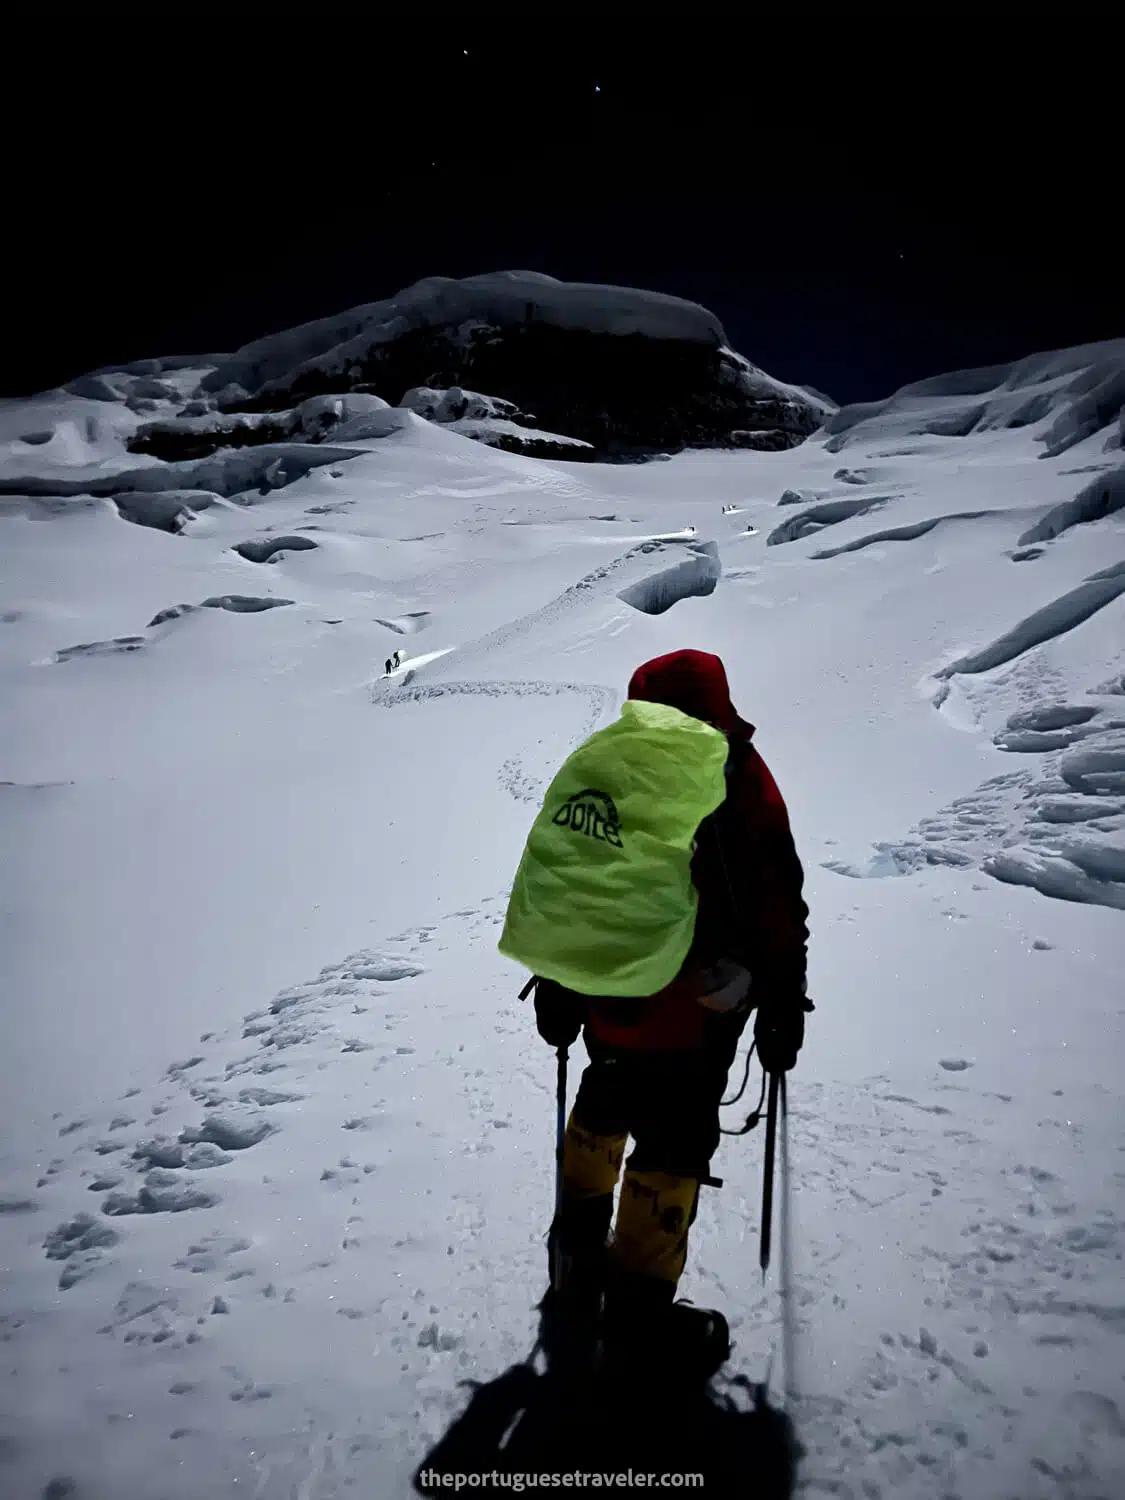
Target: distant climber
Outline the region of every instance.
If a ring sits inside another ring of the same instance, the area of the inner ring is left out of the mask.
[[[751,741],[754,730],[733,708],[722,661],[714,655],[687,649],[649,661],[634,673],[620,719],[579,746],[556,775],[529,836],[513,888],[500,950],[534,972],[537,1027],[550,1046],[565,1050],[582,1030],[589,1059],[564,1135],[560,1209],[551,1231],[555,1326],[599,1329],[603,1347],[648,1359],[692,1325],[693,1337],[728,1343],[722,1315],[674,1303],[701,1183],[706,1184],[720,1135],[718,1109],[742,1031],[756,1008],[754,1034],[762,1066],[771,1074],[792,1068],[804,1040],[808,908],[802,896],[803,876],[780,791]],[[612,1241],[606,1246],[628,1137],[635,1143],[624,1170]]]

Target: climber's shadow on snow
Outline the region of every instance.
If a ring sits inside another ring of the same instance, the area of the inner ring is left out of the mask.
[[[580,1472],[621,1478],[598,1484],[601,1492],[635,1494],[627,1473],[703,1475],[691,1488],[706,1494],[767,1500],[788,1500],[795,1492],[798,1449],[791,1422],[742,1377],[735,1377],[726,1392],[707,1385],[678,1383],[665,1369],[642,1387],[592,1375],[581,1381],[564,1382],[521,1361],[490,1382],[476,1385],[465,1409],[416,1469],[413,1486],[420,1495],[437,1495],[454,1482],[441,1476],[464,1475],[475,1496],[511,1496],[513,1474],[562,1475]]]

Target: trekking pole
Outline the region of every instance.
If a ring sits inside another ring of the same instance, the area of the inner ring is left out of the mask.
[[[563,1159],[566,1116],[568,1049],[560,1046],[557,1050],[556,1133],[556,1168],[555,1183],[554,1238],[552,1262],[552,1284],[556,1292],[561,1291],[563,1276],[562,1257],[559,1250],[558,1235],[563,1195]]]
[[[765,1148],[763,1171],[763,1197],[759,1262],[764,1282],[770,1259],[772,1221],[774,1168],[779,1089],[783,1089],[783,1075],[770,1072],[769,1077]]]
[[[796,1393],[796,1344],[794,1310],[791,1292],[791,1185],[789,1151],[786,1078],[782,1075],[780,1089],[781,1141],[781,1197],[779,1221],[779,1296],[781,1313],[785,1408],[790,1409]]]

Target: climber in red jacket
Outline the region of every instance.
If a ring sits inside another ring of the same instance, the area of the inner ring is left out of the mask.
[[[729,741],[726,800],[699,828],[691,872],[699,897],[692,947],[677,977],[658,995],[636,998],[582,996],[546,979],[537,981],[535,1004],[539,1033],[554,1047],[570,1046],[582,1028],[589,1057],[564,1139],[562,1208],[552,1231],[568,1267],[570,1307],[594,1313],[605,1290],[604,1335],[646,1348],[659,1336],[663,1313],[671,1308],[686,1256],[687,1236],[720,1134],[718,1108],[742,1032],[752,1011],[759,1059],[768,1073],[792,1069],[805,1036],[807,908],[802,895],[803,875],[780,790],[751,741],[755,730],[733,708],[722,661],[709,653],[685,649],[651,660],[633,673],[628,697],[669,705],[722,731]],[[613,1198],[629,1136],[636,1142],[625,1168],[612,1244],[606,1259],[606,1239],[613,1214]],[[716,1338],[725,1338],[725,1321],[714,1313]]]

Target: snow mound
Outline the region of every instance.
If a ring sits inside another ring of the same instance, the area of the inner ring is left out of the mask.
[[[533,419],[522,413],[516,403],[458,386],[444,389],[423,386],[410,389],[402,397],[399,406],[426,420],[443,425],[460,435],[502,450],[534,457],[560,457],[578,459],[596,456],[590,443],[564,434],[548,432],[533,426]]]
[[[879,496],[875,497],[833,501],[814,506],[791,517],[769,533],[766,540],[769,547],[804,538],[827,527],[883,507],[892,499],[901,498],[896,496]]]
[[[1095,732],[1098,727],[1089,722],[1097,717],[1098,709],[1092,706],[1059,704],[1021,711],[1009,716],[1005,728],[993,737],[993,742],[1000,748],[1011,752],[1034,753],[1063,749]]]
[[[969,433],[1050,423],[1035,436],[1045,445],[1041,457],[1054,457],[1114,423],[1119,423],[1125,410],[1125,338],[1034,355],[1010,364],[954,372],[910,384],[884,400],[845,406],[825,419],[826,450],[834,453],[850,443],[912,436],[963,437]],[[1110,433],[1106,448],[1119,446],[1119,433]]]
[[[514,412],[534,411],[545,429],[590,443],[608,455],[642,456],[690,447],[748,447],[779,451],[793,446],[818,428],[832,407],[821,398],[771,377],[727,346],[719,320],[695,303],[636,289],[561,282],[534,272],[499,272],[463,279],[431,278],[385,300],[257,340],[214,369],[202,382],[227,411],[283,411],[308,396],[377,391],[392,401],[448,421],[465,398],[465,416],[495,420]]]
[[[210,391],[235,382],[251,393],[278,378],[315,363],[342,369],[368,353],[373,345],[395,340],[408,331],[481,323],[501,327],[531,323],[619,335],[639,334],[649,338],[678,339],[717,347],[726,341],[718,319],[700,305],[662,294],[599,284],[567,283],[536,271],[491,272],[459,280],[445,277],[425,278],[390,298],[368,304],[251,342],[217,367],[203,384]]]
[[[1013,884],[1029,886],[1055,899],[1102,905],[1125,910],[1125,848],[1086,836],[1070,836],[1055,840],[1055,848],[1049,852],[1032,849],[999,851],[984,861],[983,868],[996,879]]]
[[[200,609],[219,609],[235,613],[258,613],[295,604],[295,600],[270,596],[254,596],[238,594],[229,594],[206,598],[199,605],[179,604],[163,608],[148,622],[147,629],[152,629],[195,613]],[[128,637],[127,641],[138,641],[141,645],[145,644],[143,637]],[[94,648],[71,648],[75,650]],[[105,643],[112,646],[118,643]]]
[[[977,520],[998,514],[995,510],[956,512],[927,519],[895,528],[890,528],[872,533],[836,547],[819,550],[811,555],[814,559],[824,560],[888,541],[902,541],[915,540],[928,534],[939,526],[953,522]]]
[[[380,406],[366,412],[346,417],[332,435],[335,442],[354,442],[381,439],[405,430],[413,418],[413,414],[403,410],[390,408],[388,403],[380,402]]]
[[[124,375],[142,377],[203,373],[231,357],[228,353],[213,353],[202,355],[182,355],[145,358],[119,365],[104,366],[90,373],[99,376]]]
[[[172,417],[142,425],[126,444],[129,452],[169,461],[181,461],[210,456],[217,450],[291,441],[317,444],[346,430],[351,438],[381,437],[403,425],[389,410],[389,403],[372,394],[359,392],[341,395],[312,397],[287,411],[256,413],[195,410],[201,403],[192,403],[192,412],[175,413]]]
[[[594,460],[599,456],[592,444],[577,438],[533,428],[502,419],[477,419],[467,418],[447,423],[449,430],[467,438],[504,451],[518,453],[528,457],[563,458],[571,461]]]
[[[135,411],[155,411],[163,407],[181,407],[197,395],[199,384],[221,356],[185,356],[163,360],[147,360],[120,367],[106,367],[79,377],[63,387],[64,393],[106,403],[122,404]]]
[[[300,427],[303,434],[312,441],[317,436],[340,426],[388,409],[389,403],[371,393],[354,392],[341,395],[314,397],[302,402],[297,409]]]
[[[651,615],[660,615],[682,600],[692,597],[705,597],[713,593],[721,577],[721,566],[717,545],[713,542],[703,542],[691,547],[693,556],[622,589],[617,597],[640,612]]]
[[[442,390],[429,387],[415,387],[405,393],[398,405],[431,421],[442,423],[459,422],[463,419],[506,419],[519,414],[515,403],[458,387]]]
[[[1011,629],[978,650],[961,657],[938,672],[938,678],[947,679],[959,673],[976,674],[989,671],[1014,659],[1034,647],[1074,629],[1125,592],[1125,563],[1120,563],[1092,575],[1084,582],[1018,622]]]
[[[123,494],[195,491],[206,491],[224,498],[244,497],[256,489],[262,496],[298,480],[317,467],[357,458],[359,450],[327,445],[286,443],[268,444],[248,450],[229,449],[201,459],[168,463],[158,462],[84,478],[25,476],[14,479],[0,478],[0,495],[64,498],[81,496],[110,497],[120,505]]]
[[[63,663],[70,660],[101,656],[111,656],[138,651],[144,648],[147,644],[143,636],[122,636],[111,640],[83,643],[61,649],[54,654],[55,663]]]
[[[67,393],[91,400],[107,402],[118,402],[124,400],[124,395],[107,381],[104,377],[96,375],[86,375],[78,378],[64,388]]]
[[[1104,795],[1125,794],[1125,733],[1119,732],[1105,736],[1098,745],[1085,745],[1064,755],[1060,763],[1060,774],[1063,780],[1076,791],[1089,795]]]
[[[1018,546],[1055,539],[1074,526],[1101,519],[1125,508],[1125,467],[1119,467],[1091,481],[1071,500],[1054,507],[1037,523],[1018,538]]]
[[[135,524],[175,534],[181,532],[186,524],[199,512],[209,508],[221,499],[212,491],[197,489],[170,489],[157,492],[126,492],[109,496],[122,518]]]

